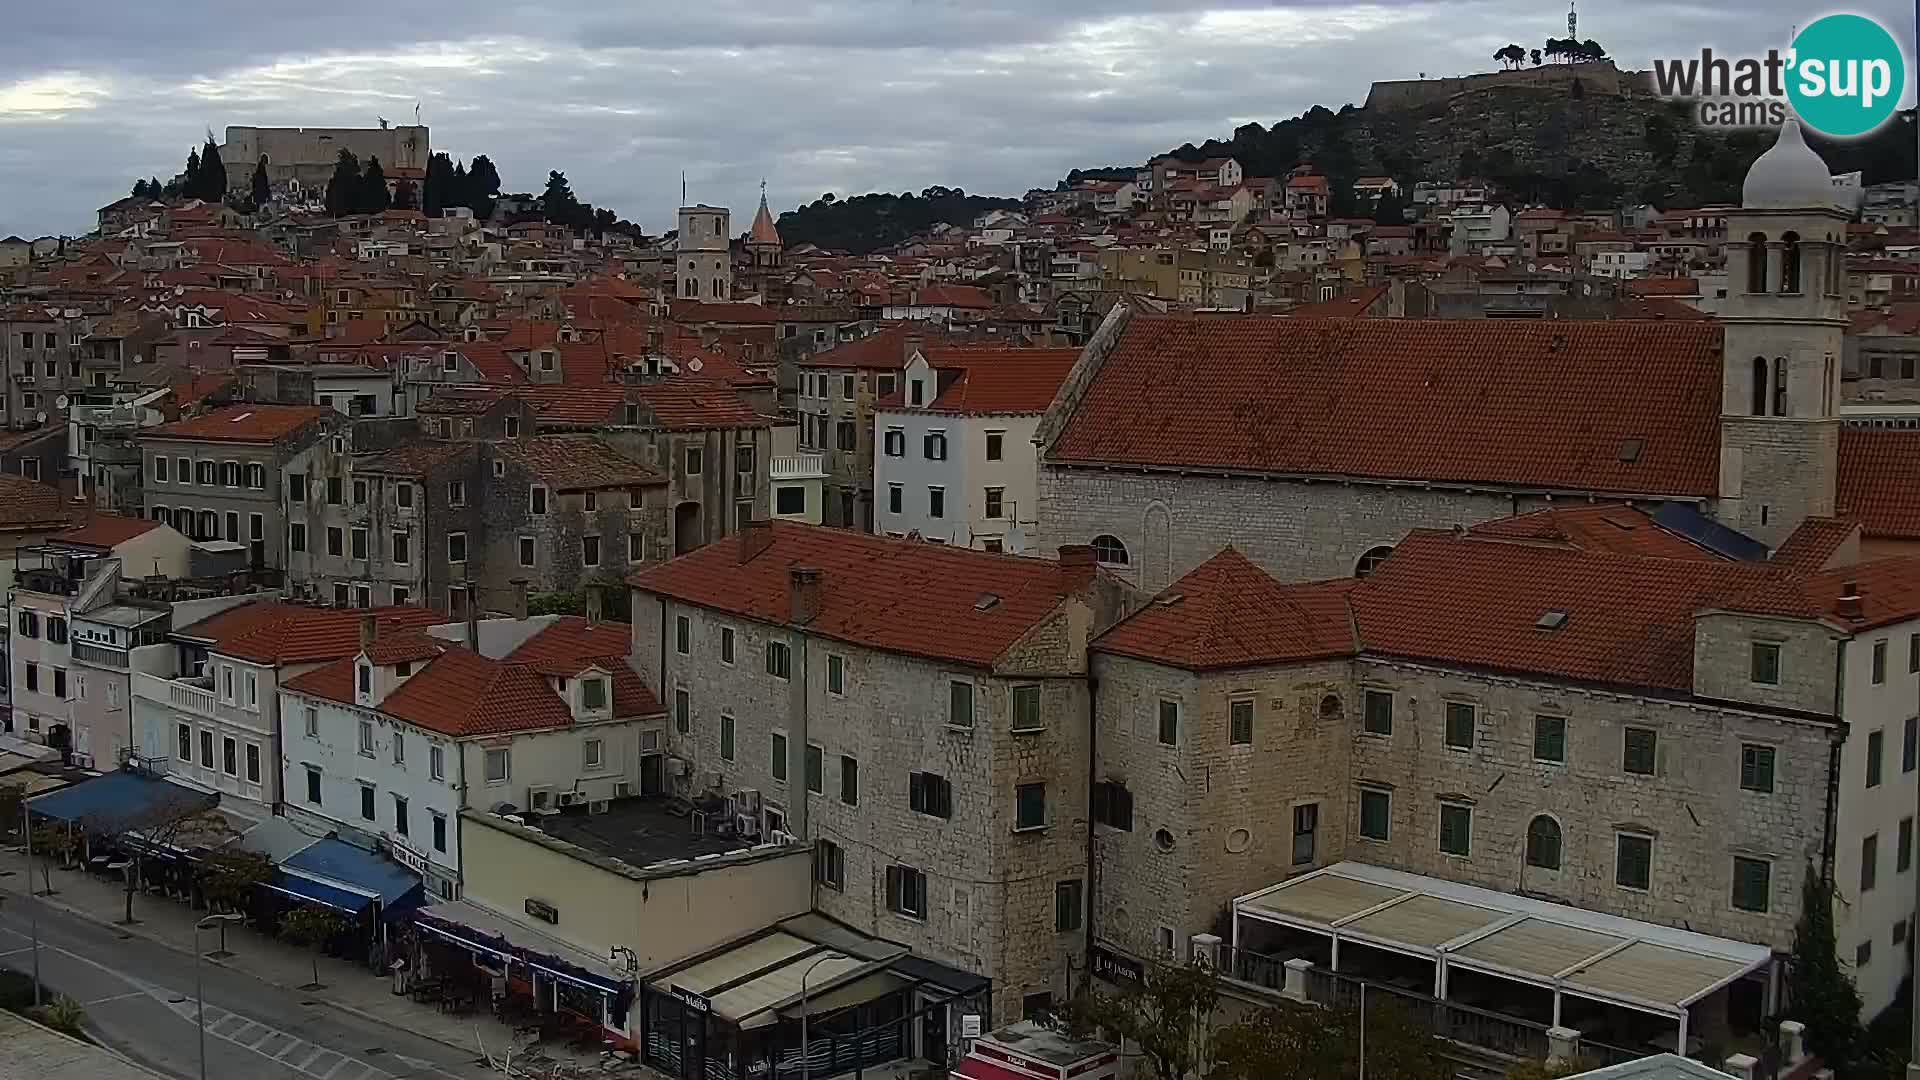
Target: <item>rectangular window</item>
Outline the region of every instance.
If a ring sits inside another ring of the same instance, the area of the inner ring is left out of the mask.
[[[409,835],[408,799],[396,793],[393,797],[394,811],[394,832],[401,837],[405,837]]]
[[[307,534],[305,522],[289,522],[288,543],[289,550],[297,552],[305,552],[307,548]]]
[[[1447,747],[1455,749],[1471,749],[1473,744],[1476,708],[1471,704],[1459,702],[1448,702],[1445,709],[1444,732],[1444,743]]]
[[[1391,736],[1393,728],[1394,698],[1391,692],[1376,690],[1366,690],[1364,694],[1364,731],[1369,734]]]
[[[690,616],[680,615],[675,618],[675,651],[682,656],[690,654],[691,630]]]
[[[917,772],[910,774],[909,791],[910,810],[949,820],[952,814],[951,799],[951,784],[939,774]]]
[[[858,436],[855,424],[850,421],[840,421],[836,426],[836,444],[838,449],[842,451],[853,451],[857,449]]]
[[[1020,831],[1043,829],[1046,825],[1046,785],[1041,782],[1016,785],[1016,808],[1015,830]]]
[[[1650,888],[1651,862],[1653,841],[1650,836],[1622,832],[1616,834],[1616,883],[1619,887],[1643,891]]]
[[[926,879],[924,873],[916,869],[898,865],[887,866],[885,873],[886,896],[888,908],[895,913],[914,919],[925,919],[927,914],[926,895]]]
[[[467,538],[464,532],[448,533],[448,544],[447,553],[449,563],[464,563],[467,559]]]
[[[1470,856],[1472,809],[1468,806],[1443,802],[1440,807],[1439,834],[1439,848],[1442,853],[1461,857]]]
[[[947,454],[946,435],[942,432],[929,432],[923,438],[923,449],[924,457],[928,460],[946,460]]]
[[[1042,691],[1039,685],[1014,686],[1011,692],[1012,732],[1033,732],[1043,730],[1044,724],[1041,711]]]
[[[944,517],[944,488],[931,485],[928,489],[928,497],[929,517],[937,519]]]
[[[1750,744],[1741,746],[1740,787],[1745,790],[1763,793],[1773,793],[1775,780],[1775,748]]]
[[[391,561],[396,565],[408,565],[410,561],[410,533],[397,531],[391,535],[392,549],[391,547],[392,556]]]
[[[1916,767],[1916,756],[1920,751],[1920,747],[1915,744],[1920,737],[1920,718],[1910,717],[1903,722],[1902,772],[1913,772]]]
[[[1253,730],[1255,714],[1255,701],[1251,699],[1238,699],[1229,702],[1229,740],[1231,745],[1251,745],[1253,741]]]
[[[375,803],[376,790],[373,785],[362,783],[360,787],[360,813],[363,820],[372,821],[376,820]]]
[[[352,492],[354,505],[364,505],[368,500],[368,485],[366,480],[356,478],[353,482]]]
[[[292,503],[304,502],[307,496],[306,487],[306,476],[302,473],[290,473],[286,475],[288,501]]]
[[[1860,866],[1860,893],[1873,891],[1877,884],[1877,833],[1868,835],[1862,839]]]
[[[1536,715],[1534,722],[1534,745],[1533,755],[1536,761],[1565,763],[1566,739],[1566,721],[1564,717],[1541,715]]]
[[[988,431],[986,435],[985,455],[987,461],[999,461],[1003,459],[1004,432],[994,431]]]
[[[844,694],[845,668],[845,658],[836,654],[829,654],[827,658],[826,677],[826,688],[828,693],[837,695]]]
[[[587,769],[598,769],[604,766],[605,747],[603,739],[591,738],[583,741],[583,766]]]
[[[1920,673],[1920,632],[1909,634],[1909,673]]]
[[[1096,781],[1090,789],[1090,815],[1093,821],[1119,830],[1132,831],[1132,798],[1130,792],[1121,781]]]
[[[904,455],[904,433],[902,429],[896,427],[887,429],[883,437],[883,445],[884,455],[890,457],[900,457]]]
[[[776,732],[771,734],[770,745],[770,768],[773,779],[777,781],[787,780],[789,758],[787,737],[781,733]]]
[[[317,806],[322,804],[321,782],[322,774],[318,767],[309,765],[305,767],[306,781],[306,802]]]
[[[52,668],[53,676],[53,693],[56,698],[63,701],[68,699],[68,681],[66,669],[56,667]]]
[[[341,505],[343,501],[343,488],[342,479],[337,476],[329,476],[326,481],[326,502],[330,505]]]
[[[816,841],[814,847],[814,878],[819,884],[838,891],[844,889],[844,851],[835,843],[824,838]]]
[[[1871,680],[1874,685],[1884,684],[1886,677],[1887,641],[1883,639],[1874,642],[1872,646],[1871,661]]]
[[[601,538],[594,535],[584,535],[582,539],[582,565],[586,567],[596,567],[600,565]]]
[[[824,792],[824,748],[817,744],[809,743],[805,748],[803,763],[805,786],[809,792],[819,794]]]
[[[1765,860],[1735,856],[1733,860],[1733,876],[1732,905],[1735,909],[1749,912],[1764,913],[1769,910],[1770,876],[1771,864]]]
[[[732,665],[735,661],[735,631],[731,628],[723,627],[720,632],[720,651],[722,664]]]
[[[903,484],[888,484],[888,509],[890,513],[898,514],[903,512]]]
[[[520,566],[530,568],[536,565],[536,550],[535,539],[530,536],[521,536],[518,540],[518,556]]]
[[[1162,745],[1173,746],[1178,744],[1180,728],[1180,702],[1168,699],[1160,699],[1157,704],[1157,741]]]
[[[720,718],[720,755],[723,760],[730,761],[735,760],[735,719],[732,715],[723,713]]]
[[[951,680],[949,684],[949,712],[947,723],[952,727],[971,728],[974,723],[974,688],[971,683],[959,680]]]
[[[372,721],[363,719],[358,722],[358,749],[360,754],[370,756],[374,753],[374,734]],[[364,685],[369,669],[363,665],[360,669],[364,691]]]
[[[178,724],[176,731],[176,753],[181,761],[189,764],[193,762],[192,745],[192,730],[188,724]]]
[[[432,839],[434,850],[443,853],[447,851],[447,818],[443,815],[434,812],[432,816]]]
[[[407,482],[399,482],[395,488],[395,499],[397,508],[408,509],[413,506],[413,498],[414,488],[412,484]]]
[[[339,557],[344,555],[344,533],[339,527],[327,527],[326,532],[326,553],[330,556]]]
[[[1908,872],[1912,864],[1912,848],[1914,825],[1914,816],[1908,816],[1901,819],[1898,826],[1896,860],[1896,873]]]
[[[701,475],[703,467],[703,451],[701,447],[687,447],[685,453],[685,473],[689,476]]]
[[[1865,787],[1870,788],[1877,787],[1881,783],[1884,745],[1884,736],[1882,731],[1877,730],[1869,733],[1866,746],[1865,779]]]
[[[857,806],[859,802],[859,763],[854,757],[843,754],[840,758],[840,798],[843,803],[850,806]]]
[[[990,520],[997,520],[1003,518],[1004,502],[1004,489],[998,487],[984,488],[983,497],[983,512],[985,517]]]
[[[1370,788],[1361,788],[1359,795],[1359,834],[1366,839],[1383,842],[1389,840],[1390,828],[1391,796],[1387,791]]]
[[[210,769],[215,766],[214,751],[214,736],[211,730],[201,730],[199,734],[201,757],[200,762],[201,766]]]
[[[673,693],[674,705],[674,721],[676,731],[681,734],[689,734],[691,730],[690,695],[689,690],[683,688],[675,688]]]
[[[1657,733],[1651,729],[1630,727],[1624,730],[1623,749],[1623,769],[1626,773],[1641,775],[1653,775],[1656,769],[1657,753]]]
[[[1079,879],[1056,882],[1055,899],[1055,915],[1056,931],[1061,933],[1078,931],[1082,923],[1083,882]]]
[[[1752,682],[1765,685],[1777,685],[1779,681],[1780,647],[1777,643],[1754,642],[1751,647],[1750,676]]]
[[[32,662],[27,662],[24,667],[26,689],[33,692],[39,692],[38,665]]]
[[[1297,866],[1309,865],[1314,861],[1316,854],[1317,827],[1319,807],[1317,803],[1307,803],[1293,808],[1292,865]]]
[[[368,556],[368,530],[364,528],[352,528],[350,532],[350,544],[351,558],[358,560],[365,560]]]
[[[765,654],[765,667],[768,674],[783,680],[790,678],[790,648],[785,642],[772,641],[767,644]]]
[[[443,747],[435,745],[429,748],[429,769],[430,779],[437,781],[445,780],[445,752]]]
[[[157,482],[167,482],[169,473],[169,459],[163,456],[156,456],[153,460],[153,479]]]

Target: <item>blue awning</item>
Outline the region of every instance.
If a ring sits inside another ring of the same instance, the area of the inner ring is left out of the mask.
[[[347,914],[356,916],[362,913],[375,902],[375,897],[341,888],[307,878],[289,874],[283,875],[279,882],[268,887],[284,894],[303,900],[316,902]]]
[[[318,886],[340,894],[380,901],[385,915],[390,917],[411,909],[422,900],[422,880],[418,875],[384,856],[330,837],[320,840],[288,857],[281,865],[289,890]],[[312,893],[301,892],[323,902],[335,903]]]
[[[75,822],[103,833],[116,833],[167,822],[211,809],[219,804],[218,795],[124,769],[92,778],[29,800],[30,813],[57,820]]]

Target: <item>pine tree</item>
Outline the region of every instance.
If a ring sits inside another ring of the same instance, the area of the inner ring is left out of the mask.
[[[157,177],[149,177],[147,184],[147,194],[149,198],[158,199],[163,196],[165,189]]]
[[[464,162],[455,164],[447,195],[443,198],[442,206],[459,206],[471,208],[471,179],[465,171]]]
[[[200,153],[200,169],[198,181],[198,197],[210,202],[219,202],[225,198],[228,188],[227,174],[218,148],[213,140],[212,133],[208,132],[204,146]]]
[[[457,203],[457,192],[452,189],[455,176],[454,166],[449,156],[443,152],[437,152],[430,157],[421,191],[421,209],[430,217],[440,217],[443,207]]]
[[[137,198],[146,198],[148,195],[147,179],[141,178],[136,180],[131,190],[130,195]]]
[[[189,199],[198,198],[198,180],[201,170],[200,156],[197,149],[192,149],[189,154],[179,188],[179,192],[182,197]]]
[[[1859,1018],[1863,1004],[1853,981],[1840,964],[1833,922],[1834,889],[1831,881],[1818,874],[1809,864],[1803,884],[1800,916],[1795,928],[1788,978],[1790,1016],[1806,1025],[1806,1046],[1839,1076],[1845,1076],[1863,1048],[1864,1034]]]
[[[328,182],[325,199],[326,211],[330,217],[342,217],[356,212],[361,173],[358,161],[351,151],[343,148],[338,154],[334,171]]]
[[[501,189],[501,181],[495,166],[487,156],[483,154],[474,156],[468,171],[468,178],[471,192],[469,204],[477,218],[485,218],[491,215],[495,200]]]
[[[257,163],[251,179],[251,196],[253,204],[257,208],[266,204],[271,198],[271,186],[267,171],[267,157],[262,154]]]
[[[359,186],[358,212],[372,214],[383,212],[390,206],[390,196],[383,169],[376,155],[369,158]]]

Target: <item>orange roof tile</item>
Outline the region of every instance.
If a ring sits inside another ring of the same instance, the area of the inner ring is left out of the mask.
[[[393,690],[377,707],[382,713],[426,729],[454,737],[472,737],[567,727],[575,723],[571,711],[540,673],[530,666],[489,659],[447,642],[443,650]],[[353,670],[356,652],[288,681],[284,688],[346,704],[355,702]]]
[[[1772,554],[1771,560],[1773,564],[1810,572],[1822,571],[1859,528],[1859,523],[1842,519],[1813,517],[1806,519],[1795,530]]]
[[[657,697],[630,665],[628,658],[632,650],[631,628],[627,623],[611,622],[590,623],[581,617],[564,616],[508,654],[507,661],[529,665],[543,674],[572,677],[595,665],[611,672],[615,717],[657,715],[664,709]]]
[[[334,411],[326,407],[265,404],[241,404],[223,407],[202,415],[148,429],[140,434],[143,439],[171,439],[209,441],[270,443],[290,435]]]
[[[737,538],[710,545],[627,579],[638,590],[782,626],[789,622],[789,571],[800,566],[820,570],[821,607],[807,631],[884,650],[987,666],[1079,587],[1073,570],[1049,560],[1008,556],[780,521],[772,523],[769,547],[741,563],[742,542]],[[979,606],[988,594],[997,602]]]
[[[495,444],[495,452],[518,463],[557,491],[577,491],[620,488],[667,483],[666,478],[648,467],[621,454],[605,443],[591,436],[546,435],[528,439],[505,440]]]
[[[396,607],[369,609],[319,608],[280,605],[291,610],[253,614],[238,617],[252,624],[231,633],[212,620],[181,632],[201,637],[194,631],[210,629],[221,633],[214,651],[259,663],[278,664],[324,661],[355,654],[360,646],[360,617],[373,613],[378,632],[411,627],[420,628],[438,623],[441,617],[426,608]]]
[[[1469,532],[1482,537],[1560,543],[1587,550],[1684,560],[1723,561],[1727,558],[1657,524],[1650,515],[1623,503],[1540,510],[1474,525]]]
[[[1345,597],[1358,580],[1283,585],[1229,546],[1171,585],[1145,607],[1098,638],[1095,648],[1191,670],[1222,669],[1350,655],[1358,648]]]
[[[930,350],[926,354],[931,367],[960,369],[960,375],[929,405],[930,411],[957,414],[1044,413],[1081,353],[1077,348],[947,348]]]
[[[1861,523],[1864,536],[1893,539],[1920,539],[1920,431],[1843,428],[1839,437],[1837,506],[1839,515]]]
[[[1715,324],[1613,321],[1517,322],[1493,320],[1308,319],[1258,316],[1206,319],[1135,314],[1049,451],[1051,461],[1494,484],[1576,491],[1712,496],[1717,486],[1722,334]]]
[[[0,474],[0,528],[24,529],[41,528],[59,528],[79,518],[76,507],[55,488],[14,474]]]
[[[55,535],[51,539],[64,543],[90,545],[109,549],[160,527],[160,522],[141,518],[114,514],[98,513],[78,527]]]

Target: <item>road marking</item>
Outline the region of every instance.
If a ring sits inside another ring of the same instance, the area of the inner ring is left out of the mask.
[[[323,1048],[309,1044],[301,1044],[309,1047],[312,1051],[294,1065],[295,1069],[302,1072],[306,1071],[309,1064],[323,1056],[326,1052]]]
[[[288,1055],[308,1045],[298,1038],[292,1038],[288,1046],[270,1056],[276,1060],[286,1060]]]
[[[127,999],[149,997],[144,991],[132,991],[91,1000],[82,1003],[86,1008]]]

